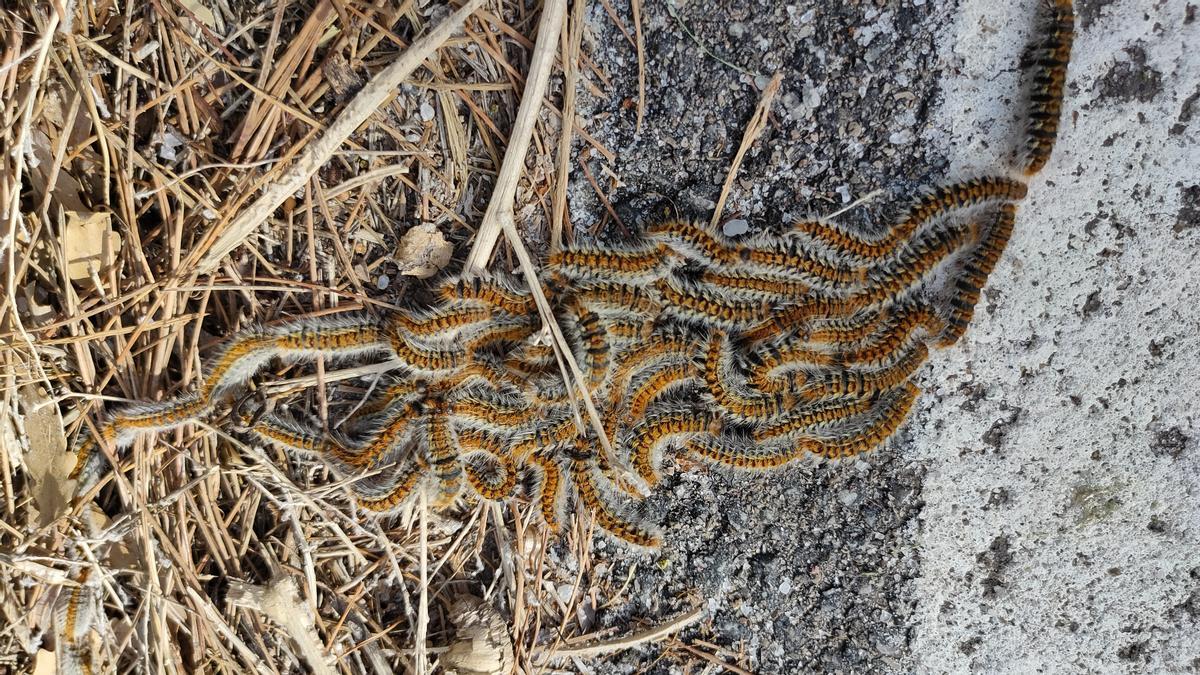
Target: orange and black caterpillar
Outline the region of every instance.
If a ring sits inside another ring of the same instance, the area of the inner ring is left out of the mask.
[[[291,321],[237,333],[210,357],[200,389],[169,400],[120,408],[79,437],[76,475],[83,490],[101,480],[107,458],[117,458],[140,434],[172,429],[212,414],[241,395],[249,381],[274,360],[392,358],[401,364],[390,381],[347,422],[327,434],[299,419],[233,406],[240,429],[258,441],[323,461],[346,482],[358,506],[369,512],[392,512],[419,490],[428,490],[435,506],[448,506],[461,499],[530,500],[549,529],[559,528],[568,507],[591,514],[602,529],[635,546],[655,546],[659,535],[632,516],[630,486],[656,484],[663,453],[675,452],[738,469],[766,470],[811,456],[836,459],[868,451],[883,442],[902,424],[919,391],[912,378],[934,348],[953,344],[967,329],[980,293],[1012,234],[1017,205],[1026,195],[1025,176],[1042,169],[1056,138],[1073,21],[1070,2],[1058,0],[1037,60],[1024,158],[1015,167],[922,191],[884,234],[872,237],[819,221],[798,224],[778,241],[732,239],[698,222],[673,219],[655,223],[618,246],[567,247],[549,256],[540,283],[584,381],[566,380],[555,347],[546,339],[527,283],[501,276],[449,279],[435,287],[436,303],[423,309]],[[610,454],[575,409],[583,387],[594,402],[615,455]]]
[[[1044,38],[1035,51],[1035,67],[1030,95],[1030,108],[1028,112],[1022,171],[1028,177],[1041,171],[1050,157],[1058,134],[1068,65],[1074,37],[1074,14],[1071,0],[1050,0],[1048,17]]]

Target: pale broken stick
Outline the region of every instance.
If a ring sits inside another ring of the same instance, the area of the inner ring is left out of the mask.
[[[375,75],[343,109],[320,137],[307,146],[280,178],[265,189],[254,202],[241,211],[218,236],[197,267],[199,274],[211,271],[221,260],[238,246],[290,196],[297,192],[339,148],[343,142],[383,104],[392,98],[397,87],[463,25],[466,19],[482,5],[485,0],[467,0],[463,7],[410,46],[397,60]]]
[[[644,488],[643,482],[614,451],[604,431],[599,413],[586,386],[584,377],[568,346],[539,283],[536,270],[516,228],[515,213],[516,191],[549,78],[566,9],[566,0],[545,0],[533,54],[518,113],[490,202],[464,266],[464,275],[483,274],[502,231],[515,252],[545,326],[549,329],[561,367],[566,364],[563,375],[567,382],[575,382],[591,424],[597,433],[600,444],[611,464],[637,487]]]
[[[746,153],[764,129],[770,113],[770,107],[779,90],[782,80],[782,75],[777,73],[772,78],[764,89],[761,99],[744,132],[743,138],[732,162],[714,210],[710,225],[714,230],[718,225],[733,183]]]
[[[563,79],[562,128],[559,141],[552,214],[550,228],[550,249],[552,253],[562,247],[562,231],[566,221],[567,193],[567,186],[570,164],[570,157],[576,117],[575,105],[578,70],[576,66],[580,50],[583,30],[583,12],[586,2],[576,2],[572,10],[569,34],[563,40],[561,59],[564,73]]]
[[[639,645],[656,641],[686,628],[704,616],[704,609],[695,609],[668,622],[626,637],[591,643],[583,646],[559,648],[535,651],[535,658],[541,661],[543,665],[553,659],[575,658],[596,656],[626,650]]]
[[[478,275],[484,272],[502,230],[510,224],[515,224],[515,196],[535,124],[539,115],[553,64],[566,6],[566,0],[546,0],[543,7],[537,37],[523,94],[491,199],[464,265],[464,275]]]

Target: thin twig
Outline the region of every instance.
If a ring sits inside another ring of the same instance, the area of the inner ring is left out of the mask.
[[[576,0],[572,10],[569,34],[564,41],[562,60],[564,72],[563,114],[557,154],[557,168],[551,224],[550,243],[551,252],[559,249],[562,244],[562,231],[566,224],[567,196],[567,185],[570,167],[570,159],[575,121],[575,104],[578,73],[577,64],[582,36],[584,0]]]
[[[429,596],[428,592],[429,578],[428,562],[429,554],[428,523],[428,499],[425,490],[420,490],[417,508],[419,509],[419,596],[417,622],[414,631],[414,650],[415,670],[418,675],[423,675],[429,671],[429,666],[426,641],[429,621]]]
[[[877,189],[861,197],[839,210],[827,215],[822,218],[824,220],[832,220],[852,210],[873,200],[883,193],[883,190]]]
[[[633,18],[635,31],[638,66],[638,93],[637,112],[635,128],[635,133],[640,133],[644,119],[646,102],[645,87],[645,74],[646,68],[642,21],[641,0],[631,0],[631,11]]]
[[[782,81],[782,74],[777,73],[766,87],[753,115],[747,125],[740,145],[734,157],[715,208],[710,224],[712,228],[716,227],[720,220],[724,206],[745,154],[758,137],[766,125],[772,101],[778,92]]]
[[[525,88],[490,202],[476,234],[476,239],[464,265],[464,274],[470,276],[484,272],[502,230],[515,221],[514,203],[519,180],[524,169],[526,156],[551,72],[567,0],[545,0]]]
[[[558,648],[545,653],[535,653],[544,660],[552,658],[574,658],[595,656],[625,650],[643,644],[656,641],[683,629],[699,620],[705,612],[701,608],[694,610],[666,623],[626,637],[605,641],[598,642],[585,646],[576,647]]]

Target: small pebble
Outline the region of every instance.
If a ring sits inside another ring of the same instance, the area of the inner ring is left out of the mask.
[[[722,229],[725,236],[732,237],[742,235],[749,231],[749,224],[747,220],[743,219],[734,219],[723,224]]]

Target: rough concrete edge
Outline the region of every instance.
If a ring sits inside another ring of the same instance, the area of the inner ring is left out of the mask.
[[[1185,2],[1087,2],[1085,22],[1077,31],[1061,137],[1052,162],[1033,183],[1008,251],[993,275],[974,325],[961,345],[932,359],[918,413],[910,423],[916,460],[927,464],[914,654],[919,670],[930,672],[1135,671],[1146,669],[1177,671],[1200,668],[1200,558],[1200,457],[1193,400],[1200,400],[1194,374],[1200,371],[1200,318],[1195,305],[1200,283],[1192,268],[1200,250],[1200,230],[1182,228],[1185,190],[1199,181],[1195,166],[1200,122],[1179,129],[1188,98],[1200,90],[1200,61],[1188,44],[1200,44],[1200,25]],[[967,0],[942,50],[960,77],[947,81],[941,116],[950,126],[927,135],[962,173],[991,165],[1012,129],[1016,57],[1020,56],[1038,0],[1023,0],[1008,8],[982,0]],[[1111,82],[1115,74],[1162,80],[1158,91],[1135,91],[1138,82]]]

